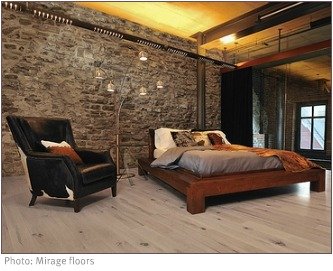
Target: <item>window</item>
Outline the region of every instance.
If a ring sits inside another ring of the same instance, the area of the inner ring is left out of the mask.
[[[297,145],[297,149],[302,152],[316,152],[325,150],[326,114],[326,104],[320,103],[313,104],[299,105],[299,116],[297,124],[298,131],[296,141]]]

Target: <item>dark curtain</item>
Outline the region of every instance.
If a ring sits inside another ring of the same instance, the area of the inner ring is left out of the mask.
[[[252,123],[253,116],[252,109],[253,104],[252,97],[252,67],[225,73],[222,75],[221,82],[221,129],[226,135],[228,140],[233,144],[239,144],[248,146],[252,146],[253,142]]]

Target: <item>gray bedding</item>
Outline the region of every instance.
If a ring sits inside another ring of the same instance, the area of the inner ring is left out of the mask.
[[[278,157],[261,157],[252,152],[240,151],[235,152],[229,151],[218,151],[208,147],[178,147],[170,149],[151,163],[151,167],[159,167],[171,169],[181,167],[191,171],[196,174],[203,177],[228,173],[240,172],[257,170],[268,169],[283,169],[283,166]]]

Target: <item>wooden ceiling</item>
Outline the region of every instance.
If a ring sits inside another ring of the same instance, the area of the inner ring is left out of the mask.
[[[86,7],[131,21],[165,32],[185,38],[194,40],[193,36],[199,32],[204,32],[267,4],[269,2],[247,2],[242,2],[75,2],[79,5]],[[223,60],[232,63],[237,63],[276,53],[280,45],[281,51],[296,48],[325,40],[331,39],[331,24],[311,30],[310,23],[326,17],[331,17],[331,8],[325,8],[312,13],[243,37],[230,43],[225,44],[218,38],[203,45],[202,48],[207,49],[216,49],[222,52]],[[318,56],[312,59],[304,60],[290,65],[292,71],[297,74],[309,80],[314,80],[320,78],[331,81],[331,54],[326,54],[323,56]],[[279,28],[281,30],[279,39]]]
[[[224,22],[232,19],[267,3],[268,2],[181,2],[76,2],[80,5],[122,18],[165,32],[185,38],[189,38],[198,32],[204,31]]]

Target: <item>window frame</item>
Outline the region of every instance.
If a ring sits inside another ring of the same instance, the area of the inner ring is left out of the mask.
[[[328,102],[326,101],[315,101],[313,102],[307,102],[297,103],[295,128],[296,126],[295,132],[296,130],[295,137],[295,150],[299,153],[307,157],[316,158],[322,158],[326,156],[326,151],[327,143],[326,145],[327,137],[327,126],[328,126],[327,122]],[[318,119],[320,118],[324,118],[325,120],[324,146],[323,150],[319,150],[313,149],[313,131],[314,119]],[[311,149],[301,149],[300,146],[301,120],[304,119],[308,119],[306,118],[311,119]],[[314,114],[314,106],[325,105],[325,117],[321,116],[315,117]],[[301,109],[302,107],[306,107],[311,105],[312,109],[312,113],[311,117],[301,117]]]

